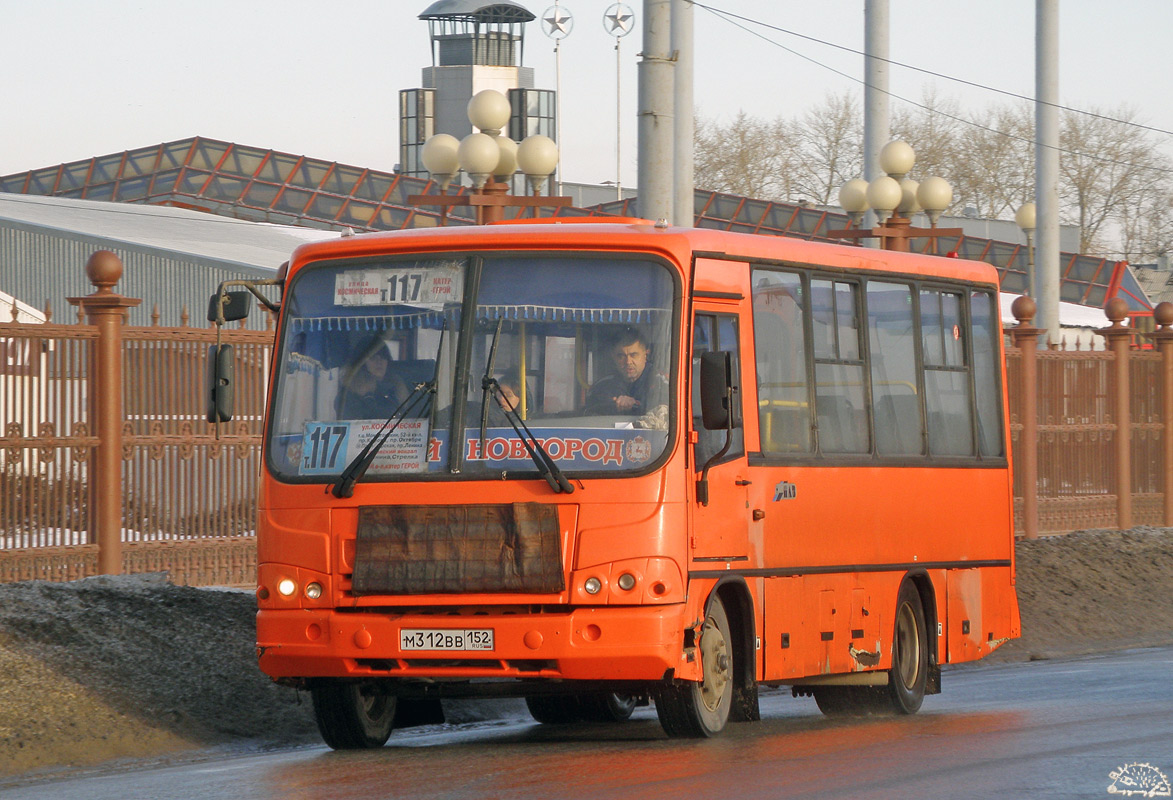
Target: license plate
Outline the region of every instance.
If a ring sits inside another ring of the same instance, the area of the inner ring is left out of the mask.
[[[454,651],[492,651],[494,647],[494,629],[400,629],[400,649],[404,651],[429,650]]]

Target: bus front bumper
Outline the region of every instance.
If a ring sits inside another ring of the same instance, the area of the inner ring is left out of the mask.
[[[262,610],[257,613],[257,649],[260,669],[273,678],[374,677],[417,679],[548,678],[575,680],[661,680],[670,669],[680,671],[691,654],[684,651],[685,605],[580,608],[555,613],[427,614],[382,611]],[[435,643],[462,644],[460,637],[478,642],[458,649],[411,649]],[[492,649],[485,648],[486,631],[492,631]]]

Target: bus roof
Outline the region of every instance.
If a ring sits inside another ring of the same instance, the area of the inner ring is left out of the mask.
[[[706,258],[761,261],[865,272],[874,270],[983,283],[997,287],[1000,279],[995,268],[985,262],[811,241],[795,238],[742,233],[702,228],[659,227],[650,221],[630,218],[549,218],[484,225],[408,229],[351,236],[304,244],[295,251],[291,265],[294,270],[306,260],[371,257],[389,253],[444,252],[467,250],[531,250],[572,249],[586,251],[638,251],[658,253],[680,264],[688,264],[692,255]]]

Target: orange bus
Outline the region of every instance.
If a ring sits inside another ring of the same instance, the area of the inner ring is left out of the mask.
[[[434,717],[443,697],[522,696],[538,721],[621,720],[651,701],[669,737],[712,737],[732,721],[757,720],[759,686],[788,686],[815,699],[823,713],[914,713],[940,686],[940,665],[978,659],[1019,633],[1005,383],[996,271],[985,263],[709,230],[671,228],[636,219],[558,220],[350,236],[298,247],[282,277],[279,322],[267,412],[258,525],[257,650],[261,669],[280,683],[309,689],[321,735],[332,748],[381,747],[394,728]],[[221,366],[213,386],[230,387],[230,371]]]

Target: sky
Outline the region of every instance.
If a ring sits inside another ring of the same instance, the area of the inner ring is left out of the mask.
[[[432,0],[167,0],[0,0],[0,176],[198,135],[384,171],[397,165],[397,92],[422,85],[422,68],[431,64],[427,24],[417,18]],[[561,150],[563,181],[598,183],[616,180],[617,140],[621,182],[628,187],[636,181],[638,63],[642,37],[642,2],[626,0],[637,16],[635,29],[618,43],[602,26],[610,0],[559,0],[575,21],[557,51],[537,21],[526,27],[524,65],[534,68],[537,88],[561,88]],[[862,93],[863,57],[741,21],[750,33],[709,10],[695,8],[695,113],[726,123],[740,111],[763,118],[795,118],[830,94]],[[1161,0],[1060,0],[1060,103],[1107,114],[1126,106],[1145,124],[1173,132],[1173,61],[1169,54],[1173,1]],[[890,0],[890,55],[891,60],[1014,94],[1034,96],[1035,3],[1028,0]],[[860,52],[864,39],[863,0],[704,0],[706,5]],[[1003,95],[893,65],[889,74],[893,110],[931,90],[972,110],[1011,102]],[[518,0],[541,18],[554,0]],[[1152,139],[1173,157],[1173,134],[1155,133]]]

